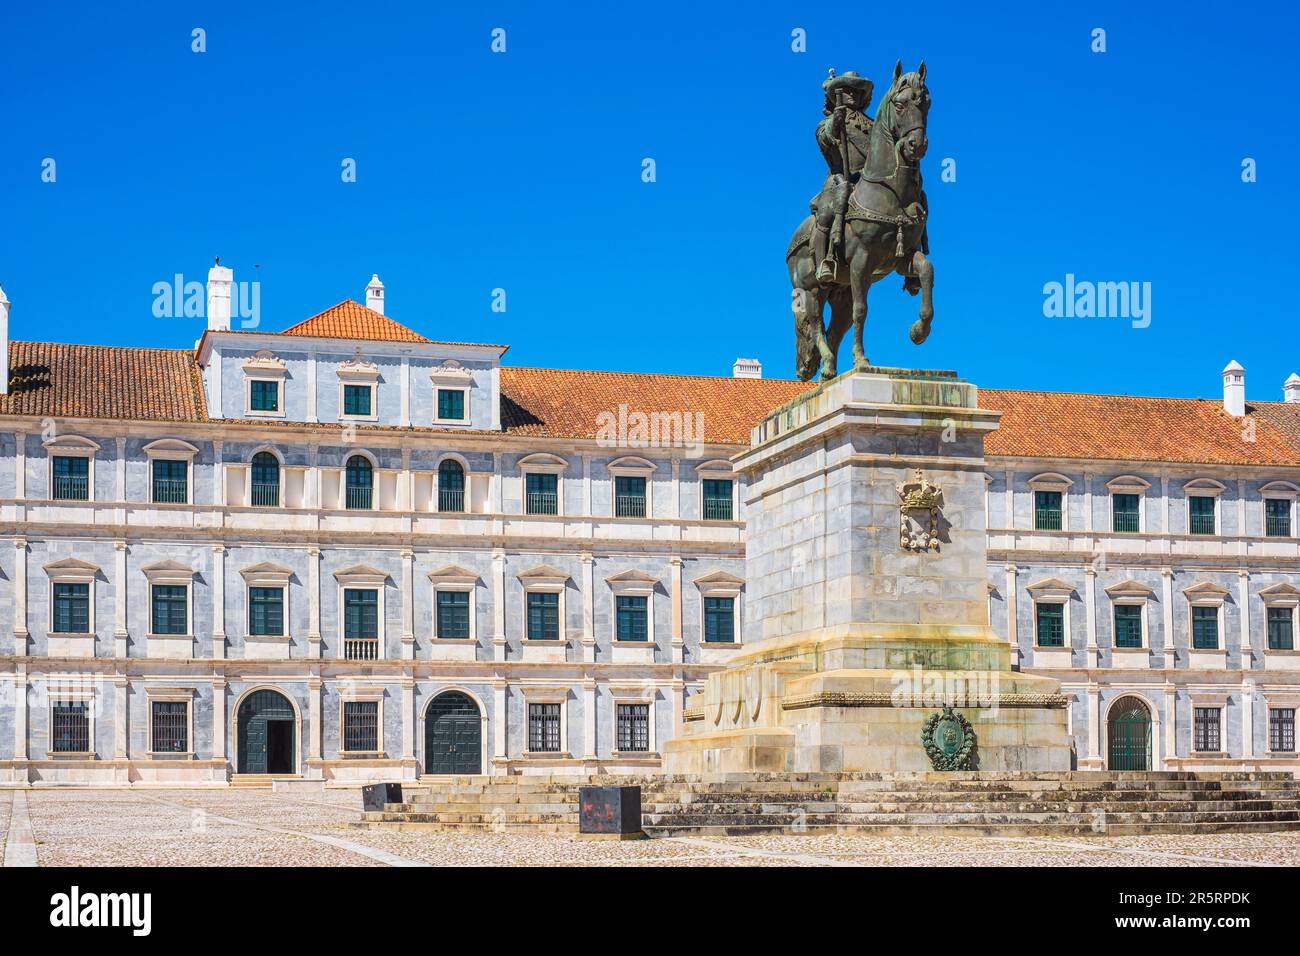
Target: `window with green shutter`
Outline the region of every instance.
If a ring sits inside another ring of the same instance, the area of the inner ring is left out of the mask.
[[[1211,606],[1192,606],[1192,648],[1197,649],[1210,649],[1215,650],[1219,648],[1219,608]]]
[[[437,396],[437,410],[438,418],[442,420],[465,420],[465,391],[458,389],[438,389]]]
[[[52,478],[53,482],[51,498],[55,500],[89,500],[89,458],[81,456],[54,456],[52,464],[53,473]]]
[[[624,517],[646,517],[646,495],[647,481],[645,477],[639,476],[615,476],[615,516]]]
[[[733,484],[732,480],[716,479],[704,479],[703,483],[704,520],[733,520]]]
[[[1040,602],[1036,606],[1036,630],[1037,646],[1046,648],[1065,647],[1064,612],[1064,604]]]
[[[704,602],[704,620],[705,630],[704,639],[706,643],[735,643],[734,622],[734,597],[705,597]]]
[[[470,638],[469,593],[465,591],[438,591],[437,596],[437,605],[436,636],[440,639],[466,639]]]
[[[279,381],[253,380],[249,382],[250,390],[250,406],[252,411],[274,412],[279,410]]]
[[[1267,631],[1268,649],[1273,650],[1294,650],[1294,609],[1289,607],[1268,607],[1267,612]]]
[[[553,641],[559,639],[559,594],[554,592],[528,592],[526,608],[527,612],[527,639]]]
[[[357,639],[372,640],[378,638],[378,593],[376,589],[360,588],[346,588],[344,592],[344,639]]]
[[[1119,533],[1137,533],[1140,529],[1140,496],[1136,494],[1119,493],[1112,495],[1113,523],[1113,531]]]
[[[1265,534],[1270,537],[1291,537],[1291,512],[1292,502],[1288,499],[1265,499]]]
[[[558,513],[558,498],[557,494],[558,476],[552,473],[528,472],[525,477],[525,509],[527,514],[537,514],[554,515]]]
[[[1216,535],[1216,498],[1211,496],[1190,496],[1189,500],[1189,533],[1195,535]]]
[[[54,583],[53,588],[53,630],[57,633],[90,633],[89,611],[89,583]]]
[[[1062,530],[1062,509],[1063,493],[1058,491],[1035,491],[1034,495],[1035,505],[1035,528],[1042,530]]]
[[[1134,604],[1118,604],[1114,607],[1115,647],[1122,648],[1142,648],[1142,606]]]
[[[189,462],[184,460],[154,459],[152,463],[152,475],[153,501],[157,503],[186,503],[188,499],[188,470]]]
[[[248,597],[249,634],[255,636],[284,636],[284,589],[277,587],[250,587]]]
[[[158,635],[184,635],[188,633],[188,588],[182,585],[151,585],[152,613],[152,633]]]
[[[629,641],[644,642],[648,640],[648,600],[647,596],[620,595],[616,597],[616,639],[620,641]]]
[[[367,417],[372,415],[372,405],[373,387],[369,385],[344,384],[343,389],[343,411],[344,415]]]

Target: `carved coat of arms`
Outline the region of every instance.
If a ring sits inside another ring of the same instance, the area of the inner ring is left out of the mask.
[[[949,706],[944,706],[940,713],[932,714],[924,723],[921,736],[923,745],[934,769],[943,771],[972,770],[972,755],[976,742],[976,736],[972,727],[965,717]]]
[[[900,544],[903,549],[916,552],[938,551],[940,547],[938,532],[938,520],[941,489],[924,478],[921,471],[917,469],[914,478],[896,485],[900,498]]]

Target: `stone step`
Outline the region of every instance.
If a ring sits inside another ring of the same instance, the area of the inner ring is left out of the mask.
[[[825,835],[924,836],[974,836],[997,837],[1032,836],[1120,836],[1187,832],[1186,825],[1168,824],[1138,824],[1108,825],[1103,832],[1092,824],[942,824],[887,823],[876,825],[832,825],[795,828],[783,825],[706,825],[690,827],[662,827],[647,825],[644,832],[655,839],[682,836],[714,837],[768,835],[805,836]],[[1197,833],[1300,832],[1300,821],[1272,821],[1262,822],[1241,821],[1226,823],[1208,823],[1197,826]]]
[[[879,813],[912,814],[919,812],[997,812],[1004,813],[1027,812],[1106,813],[1144,812],[1148,813],[1181,812],[1216,812],[1258,810],[1277,810],[1300,811],[1300,800],[1276,800],[1264,798],[1244,798],[1230,801],[1126,801],[1105,803],[1024,801],[991,803],[970,802],[946,803],[839,802],[831,805],[820,804],[774,803],[752,804],[700,802],[685,804],[668,803],[642,804],[643,815],[681,813],[718,815],[756,813],[820,814],[831,813]]]

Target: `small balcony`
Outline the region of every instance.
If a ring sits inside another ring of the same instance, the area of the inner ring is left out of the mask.
[[[254,507],[278,507],[280,502],[280,491],[278,483],[251,482],[251,502]]]
[[[378,659],[379,643],[378,638],[344,638],[344,657],[348,660],[370,661]]]
[[[733,501],[729,498],[705,498],[704,503],[704,519],[714,521],[728,521],[733,520]]]
[[[526,514],[558,515],[558,496],[556,492],[545,492],[531,491],[526,493]]]
[[[153,483],[153,502],[158,503],[170,503],[183,504],[188,502],[188,483],[186,479],[154,478]]]
[[[646,517],[646,499],[644,495],[620,495],[615,497],[615,517]]]
[[[465,498],[464,491],[460,489],[451,489],[441,488],[438,493],[438,511],[443,512],[465,512]]]
[[[82,475],[55,475],[53,479],[52,496],[54,500],[66,500],[83,501],[88,500],[88,476]]]
[[[345,502],[347,510],[371,510],[373,501],[373,488],[369,486],[347,486],[345,497]]]

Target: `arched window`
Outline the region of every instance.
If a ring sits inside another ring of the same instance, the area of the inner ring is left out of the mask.
[[[373,469],[369,460],[362,455],[354,455],[346,462],[346,508],[351,509],[368,509],[372,508],[373,492]]]
[[[439,466],[438,472],[439,506],[438,510],[442,512],[465,512],[465,481],[464,470],[460,463],[452,459],[445,459]]]
[[[269,452],[263,451],[254,455],[251,461],[251,505],[262,507],[278,507],[280,502],[280,467],[277,458]]]

